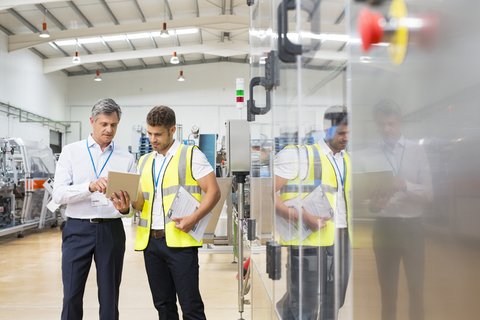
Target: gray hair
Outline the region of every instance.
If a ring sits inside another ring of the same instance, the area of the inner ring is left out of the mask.
[[[96,122],[99,117],[100,114],[109,115],[116,113],[117,113],[118,118],[119,122],[122,114],[122,112],[120,107],[113,99],[107,98],[103,98],[105,99],[101,99],[96,102],[92,109],[91,117],[93,118],[94,122]]]
[[[379,114],[392,115],[396,115],[400,120],[402,117],[402,112],[400,106],[394,101],[390,99],[381,99],[377,104],[376,103],[372,109],[372,115],[375,120]]]

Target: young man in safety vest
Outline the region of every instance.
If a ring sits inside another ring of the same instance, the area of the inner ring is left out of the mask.
[[[313,145],[287,146],[275,156],[275,165],[276,215],[288,221],[293,227],[289,229],[291,233],[280,239],[281,244],[289,246],[289,256],[287,266],[287,293],[276,305],[283,319],[298,319],[301,313],[302,319],[317,319],[319,313],[322,320],[337,319],[338,310],[344,303],[350,268],[349,214],[351,185],[349,176],[351,168],[349,157],[345,151],[349,139],[348,118],[346,106],[333,106],[326,110],[324,117],[325,138]],[[305,197],[320,187],[324,195],[324,206],[330,210],[329,215],[319,215],[319,213],[308,212],[304,209]],[[288,205],[300,197],[299,206]]]
[[[205,319],[204,306],[199,290],[198,246],[202,246],[204,240],[197,241],[188,233],[199,221],[209,213],[220,199],[220,192],[213,169],[202,152],[196,147],[184,145],[174,139],[176,120],[174,110],[165,106],[156,106],[147,115],[147,133],[154,152],[145,155],[140,159],[138,168],[141,175],[141,184],[137,201],[131,204],[138,210],[142,211],[137,230],[135,250],[143,251],[146,269],[154,304],[160,319],[178,319],[176,300],[177,294],[182,309],[183,319]],[[170,219],[167,215],[177,190],[181,186],[201,202],[196,211],[185,217]],[[201,200],[201,190],[205,193]]]

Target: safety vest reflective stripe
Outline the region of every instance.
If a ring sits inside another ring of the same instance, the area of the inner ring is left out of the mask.
[[[178,189],[178,186],[173,186],[166,188],[162,190],[162,194],[164,197],[167,196],[171,195],[176,193]]]
[[[153,156],[153,152],[146,154],[141,158],[144,160],[141,160],[141,164],[139,168],[140,175],[143,171],[143,169],[146,163],[150,157],[152,154]]]

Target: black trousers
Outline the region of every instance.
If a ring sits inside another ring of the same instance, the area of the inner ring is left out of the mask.
[[[98,297],[100,306],[100,320],[119,320],[118,302],[119,298],[119,289],[121,280],[125,247],[125,234],[122,219],[116,219],[100,223],[92,223],[82,220],[68,219],[62,233],[62,276],[64,292],[61,320],[75,320],[83,318],[83,297],[86,283],[91,264],[94,258],[97,272]]]
[[[289,247],[289,254],[287,266],[287,292],[277,304],[277,308],[282,320],[327,320],[337,319],[338,311],[344,304],[349,277],[351,261],[350,244],[348,233],[336,238],[334,246],[324,247]]]
[[[409,320],[422,320],[424,317],[424,269],[425,261],[424,227],[421,218],[377,218],[374,224],[373,235],[373,243],[377,266],[378,277],[381,289],[381,293],[382,309],[381,314],[383,320],[395,320],[397,312],[397,304],[400,261],[403,261],[409,295]]]
[[[180,303],[184,320],[197,319],[206,319],[204,311],[204,305],[199,290],[199,278],[198,247],[176,248],[172,248],[167,246],[165,238],[158,239],[151,237],[148,245],[144,252],[144,258],[147,275],[155,307],[161,320],[179,320],[176,301],[177,295]]]

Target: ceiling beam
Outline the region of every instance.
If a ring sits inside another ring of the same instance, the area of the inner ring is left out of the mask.
[[[196,17],[199,17],[200,15],[198,3],[198,0],[193,0],[194,2],[195,9],[196,15]]]
[[[106,49],[110,52],[114,52],[114,50],[105,42],[101,36],[99,36],[99,38],[102,43]]]
[[[15,34],[8,29],[1,25],[0,26],[0,31],[2,31],[9,36],[11,36]]]
[[[88,28],[92,28],[93,26],[90,22],[79,9],[75,4],[73,1],[67,1],[67,3],[75,13],[83,22]]]
[[[58,28],[62,30],[66,30],[67,28],[54,16],[41,4],[35,4],[35,5],[41,12],[47,16],[49,20],[53,22]]]
[[[345,13],[347,9],[347,7],[344,8],[344,9],[338,17],[334,23],[335,24],[339,24],[343,21],[345,17]]]
[[[152,44],[155,48],[158,48],[158,46],[154,38],[150,32],[149,33],[149,34]]]
[[[115,16],[108,5],[105,0],[98,0],[104,9],[107,13],[110,18],[115,25],[119,25],[119,23]]]
[[[136,50],[135,46],[133,44],[129,38],[125,35],[125,39],[128,45],[130,46],[131,50]]]
[[[69,57],[69,55],[62,49],[57,45],[56,46],[55,42],[50,42],[52,43],[49,43],[51,47],[52,47],[57,51],[66,57]]]
[[[164,47],[156,49],[150,49],[130,51],[124,51],[109,53],[94,54],[81,57],[82,61],[82,64],[113,61],[164,56],[170,56],[175,50],[177,53],[177,57],[183,54],[200,53],[222,56],[231,55],[242,55],[247,53],[251,50],[247,43],[228,43],[220,44],[216,41],[213,41],[202,45],[196,44],[196,45],[176,47]],[[75,66],[72,61],[71,57],[67,57],[63,58],[55,58],[44,60],[43,69],[44,74]]]
[[[39,33],[40,31],[22,16],[17,12],[13,9],[7,9],[6,11],[8,12],[23,24],[34,33]],[[36,35],[37,37],[39,36],[37,35]]]
[[[50,38],[41,38],[36,34],[26,34],[10,36],[8,39],[9,43],[9,52],[28,48],[34,46],[53,41],[86,37],[94,37],[100,35],[108,35],[141,32],[145,32],[162,29],[162,21],[154,21],[150,22],[118,25],[76,29],[57,31],[50,31]],[[169,22],[169,29],[192,28],[201,28],[214,29],[226,31],[243,30],[249,28],[249,17],[245,16],[225,15],[223,16],[211,16],[192,18],[186,18],[173,20]]]
[[[238,42],[233,43],[229,42],[219,43],[216,40],[202,45],[198,44],[175,47],[176,46],[132,51],[125,51],[110,53],[105,53],[82,56],[82,64],[134,59],[164,56],[170,56],[174,50],[178,56],[182,55],[195,53],[202,54],[215,55],[221,57],[226,57],[249,54],[250,48],[247,42],[240,43]],[[43,61],[43,71],[45,74],[74,66],[70,56],[65,58],[52,58]],[[315,53],[311,58],[327,60],[342,60],[347,59],[347,53],[333,51],[323,50]]]
[[[46,57],[45,55],[34,48],[29,48],[30,51],[34,53],[38,56],[43,59],[48,59],[47,55]]]
[[[146,20],[142,11],[139,5],[137,0],[132,0],[134,6],[138,14],[140,19],[142,22],[146,22]]]
[[[39,2],[38,0],[1,0],[0,3],[0,11],[19,6],[24,5],[33,5]],[[42,0],[41,2],[43,3],[58,2],[58,0]]]
[[[164,0],[164,3],[166,8],[167,14],[169,18],[169,20],[173,20],[173,17],[171,9],[169,5],[169,4],[168,0]]]
[[[92,53],[82,44],[77,42],[78,47],[80,47],[86,54],[91,55]]]
[[[140,65],[122,68],[110,68],[107,73],[130,71],[150,69],[164,68],[166,67],[171,68],[175,68],[179,66],[168,63],[164,65],[162,62],[158,64],[153,64],[147,65],[144,69],[144,67]],[[227,62],[221,58],[211,58],[213,59],[208,59],[204,61],[199,60],[189,61],[184,64],[184,66],[194,65],[208,63],[212,63]],[[81,76],[86,74],[83,72],[75,71],[77,72],[72,72],[68,73],[68,76]],[[238,63],[242,64],[244,63],[243,59],[230,59],[229,63]],[[89,70],[87,74],[95,74],[97,70]]]
[[[120,60],[116,61],[120,64],[123,70],[127,70],[127,67],[123,61]]]

